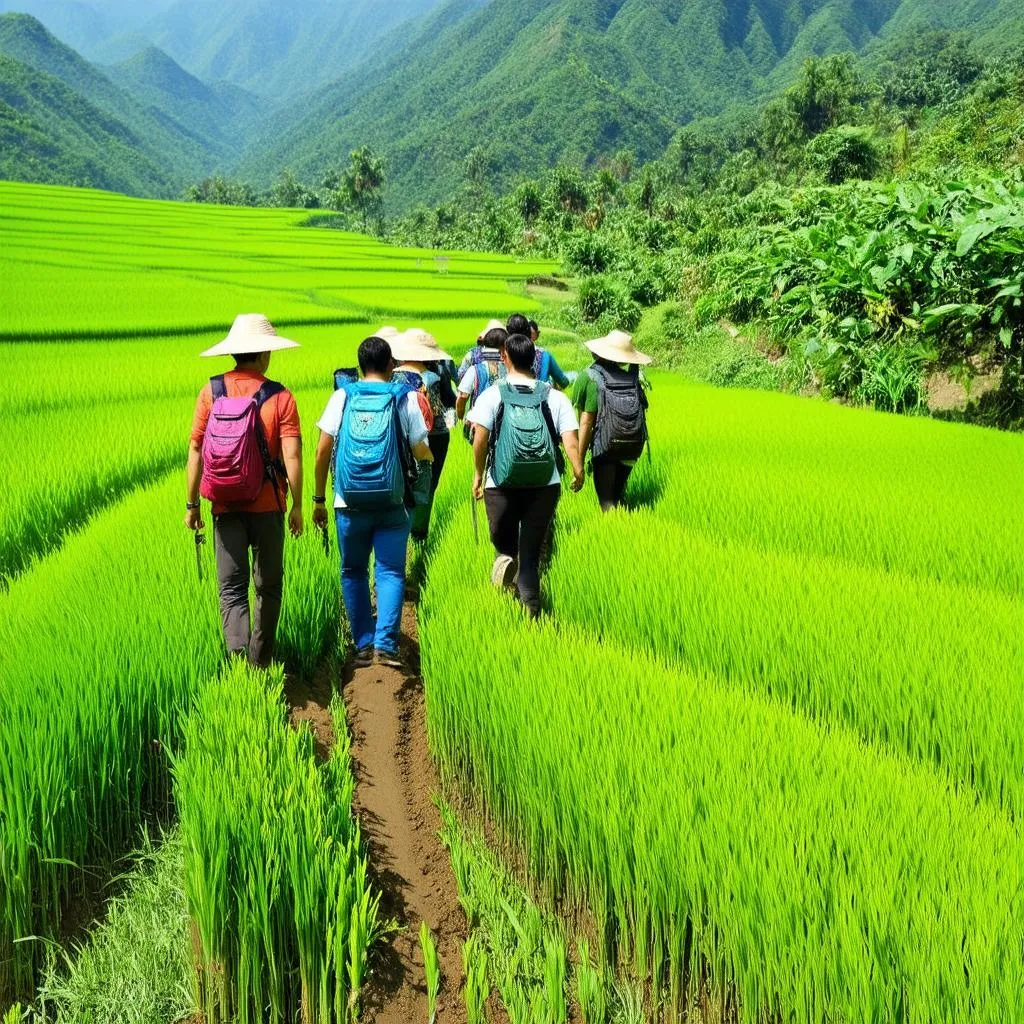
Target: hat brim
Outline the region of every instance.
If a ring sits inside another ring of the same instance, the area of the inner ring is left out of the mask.
[[[587,342],[586,346],[593,354],[610,362],[643,365],[649,365],[653,362],[652,358],[636,350],[628,351],[608,345],[600,339],[595,341]]]
[[[233,338],[228,338],[200,354],[202,358],[252,354],[299,348],[299,343],[279,336],[255,334]]]
[[[452,358],[449,354],[439,348],[414,344],[404,344],[397,338],[389,342],[393,358],[398,362],[410,361],[419,362],[428,362],[448,360]]]

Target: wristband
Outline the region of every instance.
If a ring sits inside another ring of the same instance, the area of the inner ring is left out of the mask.
[[[326,496],[314,496],[312,500],[315,505],[322,505],[326,504]]]
[[[187,511],[192,511],[199,510],[201,506],[200,500],[195,502],[186,502],[185,506]]]

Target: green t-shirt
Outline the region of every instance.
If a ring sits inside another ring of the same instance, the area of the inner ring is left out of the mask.
[[[599,394],[598,385],[594,378],[588,371],[584,370],[578,376],[575,383],[572,399],[574,406],[579,413],[597,414],[599,410]]]

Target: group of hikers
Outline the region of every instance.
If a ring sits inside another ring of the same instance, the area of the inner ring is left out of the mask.
[[[568,375],[539,343],[538,324],[517,313],[506,322],[490,321],[458,367],[428,331],[383,327],[358,346],[358,367],[335,370],[333,392],[320,419],[312,506],[313,525],[326,532],[332,503],[341,555],[341,583],[358,668],[374,663],[403,668],[399,644],[409,538],[422,542],[428,538],[432,506],[458,421],[474,455],[473,502],[483,502],[495,555],[491,576],[494,585],[514,591],[531,618],[541,614],[540,578],[568,463],[574,493],[583,489],[588,453],[600,507],[606,512],[621,504],[631,472],[648,443],[646,382],[640,369],[652,360],[635,348],[631,335],[617,330],[586,344],[595,359],[584,373]],[[234,369],[212,378],[199,394],[193,422],[187,469],[186,526],[203,539],[202,497],[210,502],[223,629],[227,650],[261,667],[271,663],[283,592],[285,526],[297,538],[304,530],[301,427],[294,397],[286,387],[266,377],[273,352],[297,347],[260,314],[237,317],[227,338],[201,355],[234,358]],[[372,555],[377,609],[369,590]],[[250,579],[256,594],[250,617]]]

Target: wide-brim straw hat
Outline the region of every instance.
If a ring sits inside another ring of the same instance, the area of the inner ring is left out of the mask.
[[[389,340],[393,358],[399,363],[407,361],[420,362],[428,362],[448,360],[452,357],[440,348],[436,339],[427,331],[416,328],[412,328]]]
[[[506,324],[501,321],[493,318],[480,333],[477,338],[478,342],[483,341],[484,338],[490,331],[495,329],[506,330]]]
[[[385,340],[390,341],[394,338],[398,337],[401,333],[395,326],[383,326],[374,332],[374,336]]]
[[[201,357],[209,357],[256,354],[300,347],[297,342],[281,337],[267,318],[260,314],[244,314],[236,317],[227,338],[211,348],[201,353]]]
[[[647,365],[652,363],[652,358],[638,351],[634,346],[632,336],[624,331],[614,330],[607,335],[586,343],[586,347],[595,355],[610,362],[630,364]]]

